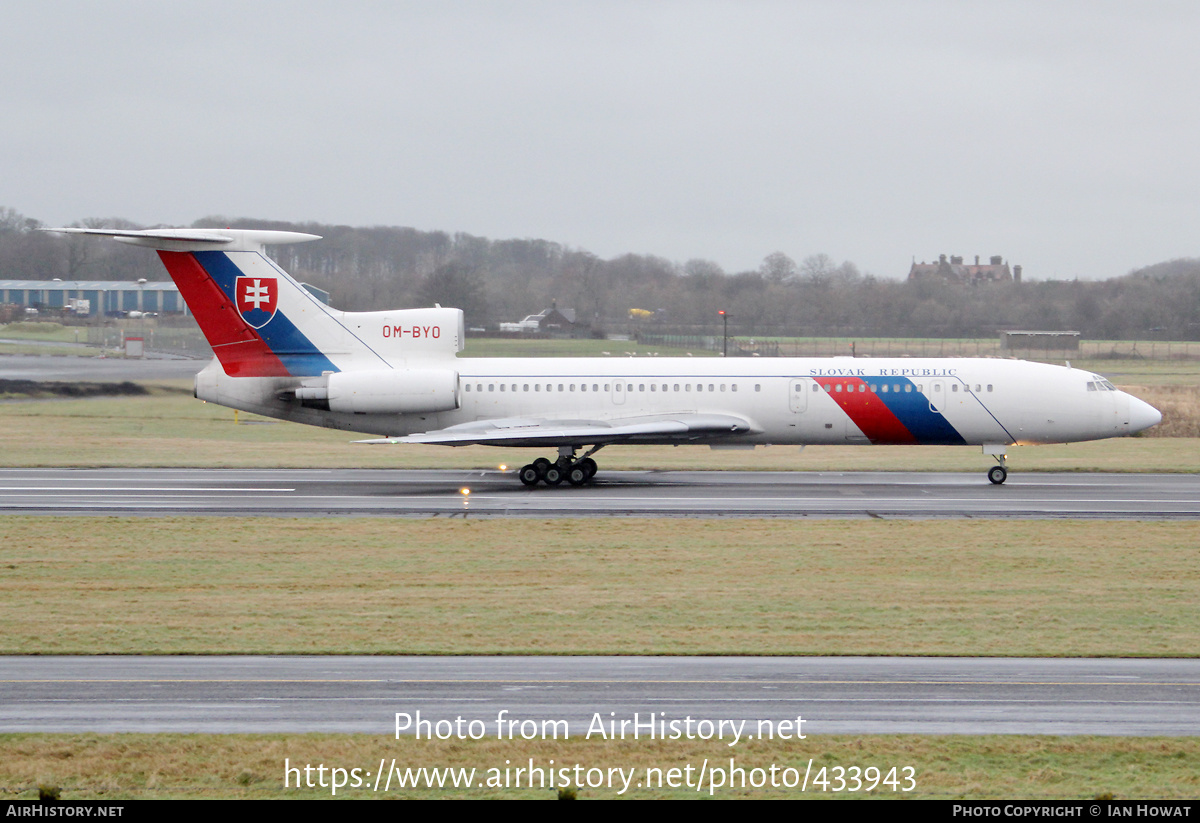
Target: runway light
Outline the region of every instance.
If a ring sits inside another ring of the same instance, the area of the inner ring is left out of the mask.
[[[470,495],[470,489],[466,487],[465,487],[459,490],[460,494],[464,496],[465,497]]]
[[[507,470],[507,468],[506,464],[500,464],[499,469],[499,470],[503,472]]]

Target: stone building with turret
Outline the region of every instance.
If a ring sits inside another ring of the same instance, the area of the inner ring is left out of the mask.
[[[931,279],[970,284],[994,282],[1020,282],[1023,268],[1019,265],[1011,267],[1000,255],[991,255],[989,263],[980,263],[980,257],[976,254],[974,264],[965,264],[963,256],[949,256],[942,254],[936,263],[916,262],[914,257],[908,277],[909,281]]]

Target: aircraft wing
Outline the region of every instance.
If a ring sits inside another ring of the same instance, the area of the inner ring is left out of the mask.
[[[607,445],[621,443],[684,443],[705,441],[718,437],[754,433],[759,430],[747,420],[731,415],[684,413],[684,414],[632,417],[607,420],[550,420],[531,418],[514,418],[486,420],[452,426],[444,429],[405,436],[358,441],[367,444],[429,444],[458,446],[473,445],[489,445],[523,447],[554,447],[562,445]]]

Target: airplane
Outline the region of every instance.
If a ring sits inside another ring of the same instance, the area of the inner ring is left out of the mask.
[[[1076,442],[1136,434],[1161,422],[1161,412],[1094,373],[1070,367],[1013,360],[974,358],[460,358],[465,336],[462,310],[440,307],[361,312],[341,312],[324,304],[266,255],[265,245],[319,240],[317,235],[282,231],[215,229],[122,230],[61,228],[46,231],[107,237],[156,250],[214,351],[215,358],[195,378],[194,397],[267,417],[381,436],[362,443],[508,446],[557,449],[554,460],[543,456],[521,468],[518,478],[527,486],[591,483],[598,467],[591,455],[612,444],[708,444],[713,447],[752,448],[758,445],[887,444],[973,445],[997,462],[986,475],[997,486],[1007,480],[1007,451],[1014,445]]]

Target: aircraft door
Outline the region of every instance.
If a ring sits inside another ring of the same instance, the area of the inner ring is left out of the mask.
[[[792,412],[796,414],[804,413],[807,409],[810,380],[805,378],[797,378],[789,381],[788,397],[789,407]]]
[[[625,391],[626,385],[623,378],[615,378],[612,385],[612,391],[611,395],[614,404],[621,405],[625,403]]]
[[[932,380],[930,383],[930,388],[928,396],[930,411],[936,413],[942,413],[946,407],[946,389],[944,380]]]

